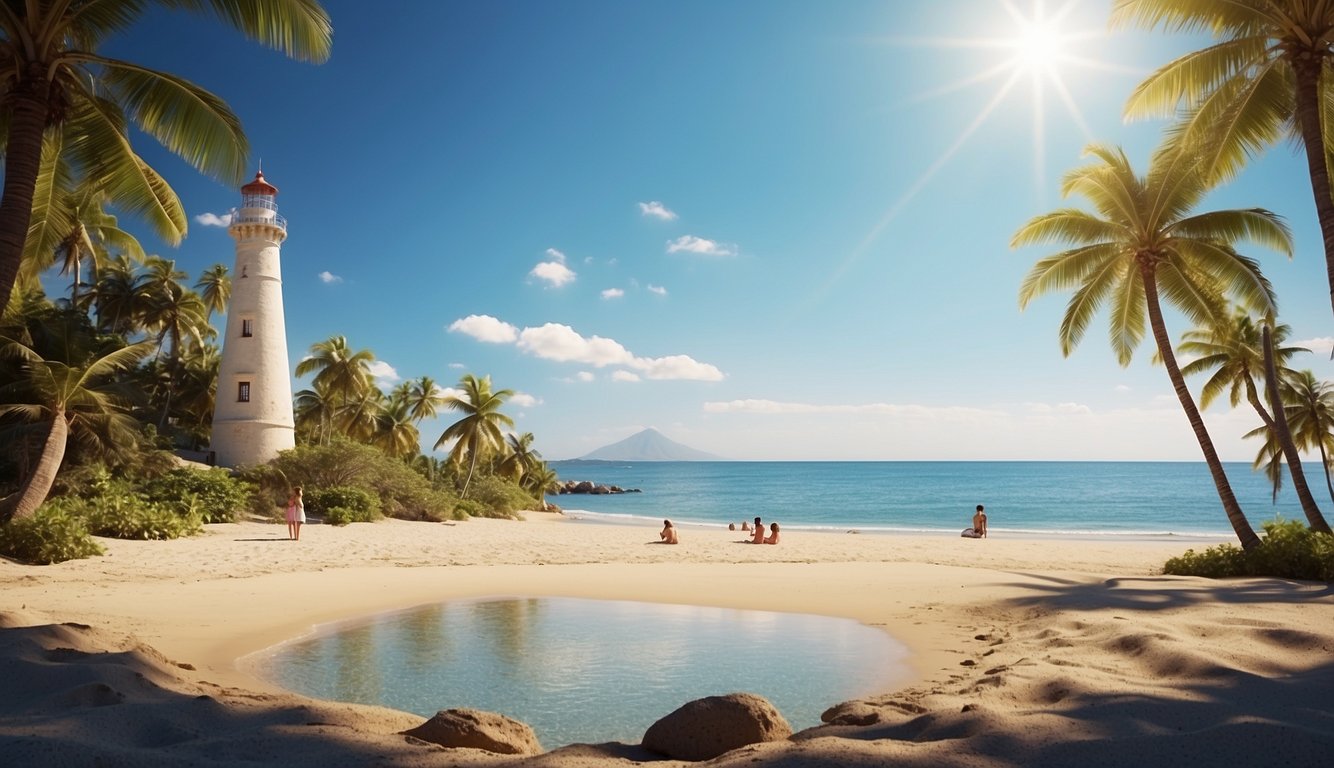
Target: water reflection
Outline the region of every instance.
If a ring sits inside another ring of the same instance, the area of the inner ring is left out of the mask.
[[[796,730],[819,723],[819,713],[834,703],[883,690],[899,672],[905,649],[883,633],[849,620],[790,614],[627,602],[545,598],[452,602],[389,615],[283,647],[263,664],[261,674],[290,689],[318,697],[387,706],[427,716],[449,707],[468,707],[503,713],[532,725],[547,748],[575,742],[622,741],[636,743],[651,723],[691,699],[739,691],[758,693],[772,700]]]

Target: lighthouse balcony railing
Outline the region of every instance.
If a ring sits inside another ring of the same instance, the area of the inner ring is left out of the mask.
[[[276,213],[255,214],[251,213],[243,213],[239,211],[232,211],[230,221],[230,225],[247,224],[264,224],[274,226],[286,232],[287,226],[285,217]]]

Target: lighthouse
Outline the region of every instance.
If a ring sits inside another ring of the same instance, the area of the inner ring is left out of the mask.
[[[279,248],[287,235],[285,219],[278,214],[275,199],[279,189],[268,183],[260,170],[252,181],[241,188],[241,206],[232,212],[228,232],[235,241],[235,263],[218,379],[212,427],[211,447],[218,465],[232,467],[262,464],[295,445],[294,420],[283,303]]]

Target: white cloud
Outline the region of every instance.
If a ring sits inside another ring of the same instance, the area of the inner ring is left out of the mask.
[[[651,201],[647,203],[642,202],[638,203],[642,215],[652,217],[666,221],[672,221],[678,218],[677,214],[664,206],[660,201]]]
[[[663,380],[719,381],[725,377],[721,370],[710,364],[699,362],[685,355],[674,355],[657,358],[637,357],[615,340],[598,336],[584,337],[568,325],[547,323],[539,327],[526,327],[517,333],[517,345],[522,351],[543,359],[591,365],[598,368],[613,366],[630,369],[645,378]],[[473,315],[453,323],[449,330],[462,332],[484,341],[503,343],[514,341],[514,327],[493,317]],[[579,372],[579,381],[592,381],[592,373]]]
[[[560,250],[553,248],[547,248],[545,253],[550,260],[563,264],[566,262],[566,255]]]
[[[690,235],[685,235],[667,243],[667,253],[685,252],[713,256],[735,256],[737,251],[735,246],[722,244],[715,241]]]
[[[386,362],[377,360],[372,362],[368,365],[368,371],[375,380],[378,385],[391,384],[400,380],[400,376],[394,368]]]
[[[518,328],[488,315],[478,315],[474,314],[455,321],[448,327],[448,331],[462,333],[481,341],[491,343],[513,343],[518,337]]]
[[[638,382],[641,380],[639,376],[631,372],[622,370],[618,370],[613,372],[611,377],[613,381],[626,382]]]
[[[657,295],[663,296],[667,295],[667,288],[660,286],[656,286],[652,284],[647,285],[647,290]]]
[[[561,261],[549,261],[539,263],[530,271],[530,275],[547,282],[554,287],[560,287],[576,279],[576,273],[571,270]]]
[[[704,411],[711,413],[809,414],[832,414],[836,413],[851,414],[924,415],[931,410],[923,406],[880,403],[860,404],[820,404],[776,401],[765,399],[743,399],[723,402],[717,401],[704,403]]]
[[[328,271],[323,271],[318,274],[319,279],[326,284],[335,284],[343,282],[343,278]]]
[[[614,288],[610,288],[602,291],[600,296],[604,299],[609,299],[624,297],[624,292],[622,289]]]
[[[448,364],[449,369],[461,370],[465,368],[465,364],[458,362],[453,362]]]
[[[1129,385],[1119,384],[1114,387],[1114,391],[1121,393],[1127,393],[1133,390]]]
[[[215,227],[228,227],[231,222],[231,213],[220,215],[206,212],[195,216],[194,220],[198,223],[204,226]]]
[[[1289,342],[1286,346],[1291,346],[1309,349],[1314,353],[1328,355],[1334,352],[1334,338],[1330,337],[1319,337],[1309,339]]]
[[[542,403],[541,399],[529,394],[521,392],[517,392],[510,397],[508,402],[512,403],[520,407],[532,407]]]
[[[576,379],[581,382],[591,382],[595,380],[595,376],[593,373],[586,371],[581,371],[576,374]]]

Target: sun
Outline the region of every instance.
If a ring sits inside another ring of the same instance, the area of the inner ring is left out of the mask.
[[[1058,76],[1057,67],[1068,58],[1065,46],[1070,35],[1063,33],[1056,23],[1037,20],[1023,20],[1013,42],[1016,53],[1015,63],[1017,67],[1035,75]]]

